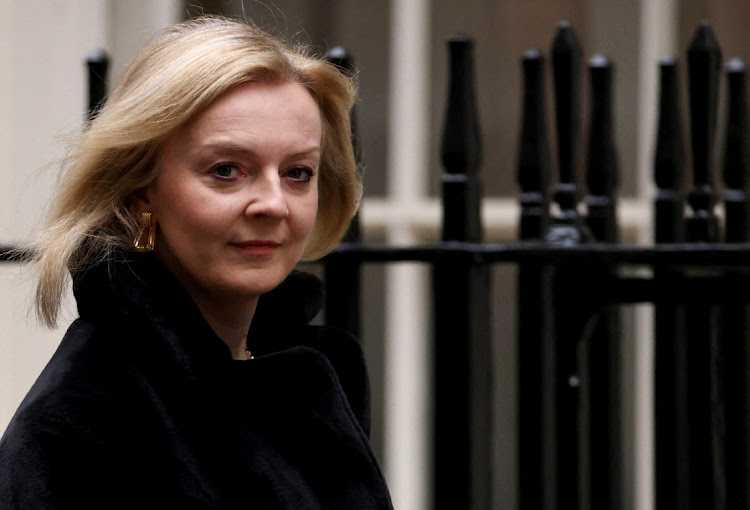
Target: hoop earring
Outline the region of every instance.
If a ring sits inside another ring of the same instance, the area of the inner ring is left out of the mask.
[[[156,225],[152,223],[152,213],[148,211],[144,211],[141,216],[141,222],[139,230],[134,240],[133,245],[136,250],[140,252],[149,252],[153,250],[154,246]]]

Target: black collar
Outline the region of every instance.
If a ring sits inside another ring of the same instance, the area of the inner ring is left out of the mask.
[[[202,370],[214,370],[231,362],[231,354],[227,346],[214,333],[188,294],[171,273],[154,255],[118,250],[109,257],[80,274],[73,282],[79,313],[82,319],[127,331],[130,338],[123,338],[123,342],[149,343],[149,349],[168,350],[161,353],[176,361],[189,374],[195,376]],[[289,343],[298,335],[287,334],[309,323],[321,309],[323,300],[323,285],[314,275],[295,271],[275,289],[260,298],[248,335],[248,344],[255,355],[263,355],[293,346]]]

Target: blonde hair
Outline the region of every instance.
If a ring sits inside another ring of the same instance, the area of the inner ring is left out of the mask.
[[[48,219],[47,227],[32,248],[39,271],[36,295],[36,309],[40,320],[49,326],[55,326],[68,273],[74,277],[91,264],[108,257],[114,247],[130,249],[139,225],[127,205],[130,196],[156,179],[158,159],[165,139],[200,113],[219,96],[238,84],[247,82],[270,83],[298,82],[307,88],[318,105],[322,121],[322,151],[319,169],[319,204],[316,222],[303,254],[303,260],[313,260],[326,254],[338,244],[356,210],[361,194],[361,184],[354,157],[350,128],[350,113],[357,93],[352,78],[321,58],[310,56],[305,48],[293,48],[279,39],[243,22],[208,15],[169,27],[137,55],[97,116],[73,146],[63,165],[65,172]]]

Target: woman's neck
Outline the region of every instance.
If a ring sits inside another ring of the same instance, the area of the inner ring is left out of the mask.
[[[156,252],[158,257],[182,285],[198,308],[204,318],[216,334],[229,348],[233,359],[244,360],[249,358],[246,345],[248,331],[256,309],[259,296],[218,293],[212,292],[201,285],[184,270],[169,250],[162,252]]]
[[[247,347],[247,335],[257,304],[257,298],[238,307],[236,300],[231,305],[213,300],[204,300],[193,296],[194,301],[205,319],[219,338],[228,346],[233,359],[240,360],[248,360]]]

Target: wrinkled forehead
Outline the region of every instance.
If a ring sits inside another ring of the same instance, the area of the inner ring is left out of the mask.
[[[227,155],[248,155],[266,153],[272,148],[285,156],[306,154],[319,158],[322,147],[323,126],[318,106],[305,87],[294,82],[280,84],[246,83],[233,88],[218,98],[193,119],[173,132],[167,139],[163,147],[164,150],[220,152]]]

